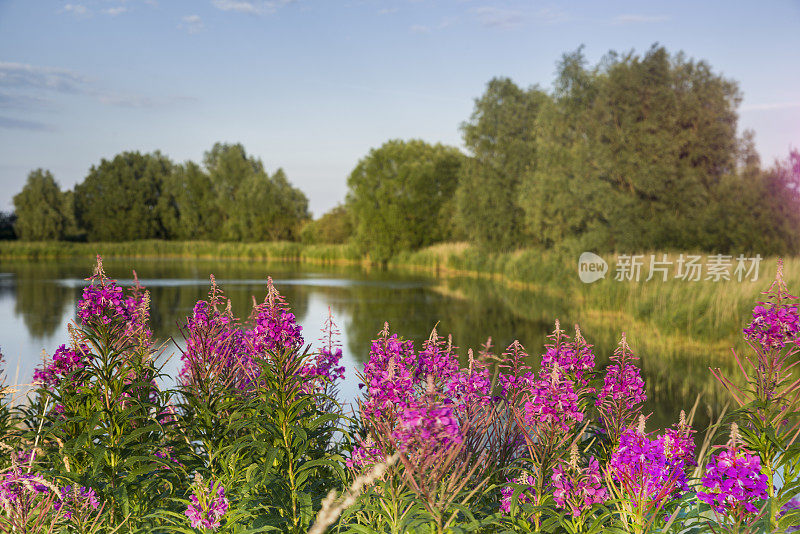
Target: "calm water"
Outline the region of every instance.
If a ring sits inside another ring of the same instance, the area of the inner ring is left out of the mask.
[[[167,343],[165,371],[174,376],[179,365],[181,337],[178,326],[190,312],[196,301],[207,296],[210,272],[232,302],[235,315],[247,318],[254,298],[263,301],[268,274],[291,305],[308,343],[318,341],[329,306],[339,327],[347,375],[340,394],[347,401],[358,396],[358,380],[355,373],[366,361],[371,341],[387,320],[392,332],[421,344],[436,324],[440,334],[451,333],[462,357],[470,347],[477,350],[490,335],[499,352],[517,338],[526,346],[535,365],[556,317],[565,325],[573,324],[578,313],[563,299],[503,287],[489,281],[469,279],[439,279],[417,275],[368,271],[355,267],[313,267],[257,262],[158,260],[106,261],[106,273],[124,285],[132,282],[131,269],[135,269],[141,282],[151,291],[151,323],[156,337]],[[47,262],[0,262],[0,346],[5,356],[8,381],[19,384],[29,381],[35,367],[41,362],[43,351],[50,354],[68,340],[67,326],[75,317],[75,306],[92,266],[89,262],[72,260]],[[709,391],[708,369],[709,358],[696,354],[650,354],[638,352],[648,390],[647,411],[653,412],[651,429],[675,422],[679,409],[689,409],[699,391]],[[599,365],[605,365],[620,335],[607,327],[584,328],[584,337],[595,346]],[[711,405],[719,404],[714,395],[705,395]],[[703,408],[697,418],[700,425],[706,420]]]

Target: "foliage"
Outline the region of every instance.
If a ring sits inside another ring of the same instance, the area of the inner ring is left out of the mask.
[[[354,239],[373,261],[385,262],[401,250],[413,250],[447,238],[447,222],[451,217],[452,206],[449,201],[457,185],[458,172],[464,158],[457,149],[440,145],[430,145],[420,140],[403,141],[392,140],[373,150],[360,161],[348,178],[348,209],[354,223]]]
[[[740,99],[736,84],[713,73],[707,63],[688,60],[681,54],[671,57],[663,47],[654,46],[643,56],[611,53],[596,67],[589,69],[580,50],[562,58],[552,103],[541,116],[542,160],[525,178],[523,204],[530,229],[543,242],[552,244],[571,236],[582,236],[588,248],[604,250],[636,250],[664,247],[689,248],[697,246],[697,229],[701,228],[702,213],[724,175],[733,173],[737,146],[735,109]]]
[[[203,206],[212,212],[211,217],[219,217],[219,228],[216,233],[216,239],[240,241],[291,240],[297,237],[300,226],[309,218],[306,198],[304,194],[290,185],[283,170],[279,168],[271,177],[266,173],[262,162],[246,154],[243,146],[217,143],[203,157],[210,181],[215,204]]]
[[[353,222],[346,205],[339,205],[324,214],[318,219],[310,222],[303,227],[300,237],[302,242],[308,244],[341,244],[346,242],[351,238],[353,231]]]
[[[692,426],[696,406],[658,434],[646,430],[647,416],[640,413],[645,394],[635,356],[624,335],[608,369],[597,368],[595,351],[578,329],[569,337],[557,321],[536,371],[518,340],[496,357],[489,345],[462,361],[453,342],[434,331],[421,348],[389,331],[388,323],[373,341],[361,375],[364,389],[348,428],[335,396],[335,382],[341,375],[333,321],[330,317],[321,348],[308,348],[291,309],[269,279],[265,297],[246,322],[237,319],[213,276],[208,298],[197,302],[183,324],[182,365],[176,389],[161,389],[158,346],[149,327],[149,295],[134,277],[134,287],[124,288],[107,278],[99,260],[80,301],[69,344],[62,345],[34,374],[37,389],[23,408],[10,408],[0,394],[3,463],[0,467],[0,530],[11,532],[314,532],[315,517],[339,532],[369,533],[520,532],[781,532],[798,525],[800,382],[794,374],[800,342],[800,313],[782,278],[782,268],[744,331],[754,356],[738,358],[744,381],[736,382],[713,370],[736,401],[729,443],[713,451],[713,435],[722,423],[714,423],[697,455]]]
[[[351,236],[360,253],[377,264],[444,240],[465,239],[493,253],[540,247],[563,250],[628,251],[675,249],[736,253],[784,254],[800,252],[800,156],[795,149],[784,162],[762,169],[751,131],[738,135],[739,84],[717,73],[707,62],[694,60],[656,44],[642,54],[609,52],[597,65],[589,65],[581,48],[561,57],[552,89],[522,88],[506,77],[491,79],[461,129],[468,157],[453,148],[416,141],[390,140],[361,159],[349,176],[346,204],[311,222],[306,195],[291,184],[282,168],[268,174],[262,161],[248,154],[241,144],[216,143],[204,156],[202,164],[189,161],[175,166],[164,155],[124,152],[91,168],[88,176],[60,201],[44,200],[44,191],[23,190],[17,228],[23,239],[114,241],[156,238],[247,242],[285,240],[316,244],[345,243]]]
[[[65,207],[63,194],[50,172],[42,169],[38,169],[29,173],[26,184],[21,192],[14,196],[15,213],[17,218],[14,224],[14,229],[19,239],[28,241],[51,240],[57,240],[62,238],[65,232],[68,218]]]
[[[161,212],[158,208],[166,177],[174,171],[172,162],[158,152],[151,154],[142,154],[138,152],[123,152],[110,160],[102,159],[99,165],[92,167],[83,182],[76,185],[74,202],[78,224],[86,230],[89,241],[120,241],[167,237]]]
[[[16,214],[13,212],[0,212],[0,240],[12,240],[17,238],[17,237],[14,231],[14,226],[16,222],[17,218]]]
[[[525,90],[519,88],[509,78],[495,78],[488,83],[485,93],[475,101],[475,108],[469,121],[462,124],[464,142],[471,154],[464,164],[456,193],[456,225],[469,239],[487,248],[498,250],[509,250],[531,241],[525,228],[523,207],[518,200],[523,177],[536,167],[540,148],[536,125],[539,113],[549,99],[545,93],[536,87]]]

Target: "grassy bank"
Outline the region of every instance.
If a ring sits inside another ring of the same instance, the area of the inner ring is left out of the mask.
[[[640,281],[618,281],[614,279],[615,254],[603,255],[610,267],[605,278],[591,284],[583,284],[578,277],[577,264],[578,254],[570,255],[533,249],[522,250],[503,254],[485,254],[466,244],[445,244],[400,256],[391,262],[392,267],[427,271],[442,276],[468,276],[492,279],[512,288],[531,290],[536,295],[535,300],[562,301],[568,308],[580,310],[582,315],[614,318],[614,322],[635,322],[655,325],[659,333],[680,336],[691,341],[716,342],[738,338],[744,320],[775,277],[778,258],[767,258],[761,261],[757,280],[736,280],[730,267],[731,280],[705,280],[705,270],[700,281],[693,282],[674,278],[674,265],[666,282],[658,276],[646,282],[650,253],[646,253]],[[790,290],[800,289],[800,258],[784,258],[784,278]],[[669,253],[669,260],[676,261],[680,253]],[[698,253],[705,263],[708,254]]]
[[[106,258],[170,258],[193,259],[242,259],[282,261],[294,261],[314,263],[339,262],[359,262],[361,258],[353,248],[346,245],[307,245],[291,242],[243,243],[199,241],[181,241],[144,240],[131,242],[109,243],[31,242],[11,241],[0,244],[0,260],[23,259],[36,260],[41,259],[94,258],[97,253]]]
[[[507,253],[486,253],[466,243],[446,243],[399,255],[388,264],[390,269],[424,272],[446,279],[469,277],[491,279],[510,289],[525,289],[525,292],[507,291],[511,300],[522,298],[527,301],[510,303],[514,309],[527,309],[526,315],[535,314],[538,302],[547,301],[543,309],[550,310],[559,303],[589,321],[601,321],[621,325],[641,325],[643,329],[680,341],[681,345],[703,342],[713,345],[715,353],[721,347],[739,343],[743,320],[775,276],[777,258],[768,258],[761,262],[758,279],[754,281],[687,281],[671,278],[665,282],[658,278],[646,283],[649,254],[645,254],[641,281],[621,282],[614,280],[615,254],[604,255],[610,266],[606,278],[591,284],[582,284],[577,275],[577,255],[537,249],[528,249]],[[227,259],[283,261],[323,264],[330,263],[369,264],[354,247],[347,245],[307,245],[287,242],[257,243],[186,242],[150,240],[118,243],[7,242],[0,244],[0,260],[24,259],[32,260],[76,258],[92,260],[97,253],[107,258],[148,258]],[[786,258],[783,274],[790,289],[800,288],[800,259]],[[678,253],[672,253],[669,259],[676,260]]]

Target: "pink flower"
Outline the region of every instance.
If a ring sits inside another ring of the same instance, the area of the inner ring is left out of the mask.
[[[760,458],[746,449],[738,445],[735,439],[731,441],[717,455],[713,456],[706,467],[706,471],[701,481],[704,490],[697,493],[699,499],[712,507],[716,512],[730,516],[738,520],[743,519],[750,515],[758,513],[756,502],[767,498],[767,476],[761,473],[761,467]]]
[[[207,486],[202,484],[202,480],[199,476],[196,480],[194,493],[190,497],[191,504],[188,505],[185,514],[190,520],[192,528],[204,528],[215,530],[221,526],[221,520],[227,512],[229,506],[229,502],[225,495],[225,488],[219,483],[210,482]]]

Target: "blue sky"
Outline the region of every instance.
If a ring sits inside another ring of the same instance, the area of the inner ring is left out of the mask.
[[[369,150],[392,138],[414,138],[462,146],[459,128],[491,77],[508,76],[522,86],[537,84],[550,89],[559,57],[583,44],[592,65],[610,50],[644,52],[655,42],[711,64],[715,71],[738,81],[744,97],[740,110],[740,127],[755,130],[757,146],[765,162],[787,157],[790,147],[800,148],[800,1],[738,2],[566,2],[462,0],[251,0],[78,0],[62,1],[0,0],[0,209],[7,210],[32,168],[49,168],[64,189],[84,178],[90,166],[125,150],[162,151],[175,161],[196,160],[217,141],[240,142],[270,170],[283,166],[292,182],[306,193],[316,217],[345,198],[347,174]]]

